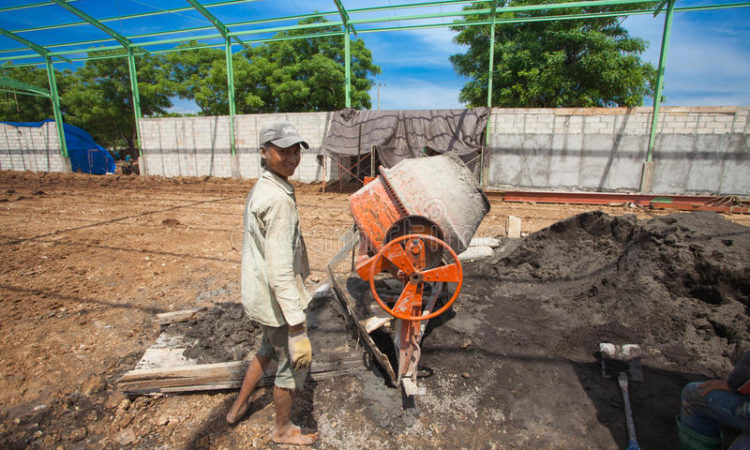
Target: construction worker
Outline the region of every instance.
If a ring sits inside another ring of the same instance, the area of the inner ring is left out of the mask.
[[[300,163],[301,147],[310,148],[290,122],[279,121],[263,127],[259,134],[260,149],[264,170],[247,198],[244,216],[244,232],[241,263],[241,293],[244,310],[250,319],[260,324],[262,331],[262,344],[249,365],[240,392],[226,416],[227,423],[234,424],[247,412],[249,398],[271,360],[278,362],[273,392],[276,415],[272,441],[283,444],[310,445],[318,439],[318,433],[303,433],[299,427],[291,423],[290,417],[294,393],[303,387],[312,356],[311,344],[306,332],[304,311],[310,300],[302,282],[309,274],[309,264],[299,225],[299,219],[293,186],[287,181]]]
[[[687,384],[682,392],[681,410],[677,422],[679,436],[683,449],[722,449],[721,425],[739,430],[744,433],[731,445],[731,450],[750,450],[750,350],[743,355],[726,380],[719,379]]]

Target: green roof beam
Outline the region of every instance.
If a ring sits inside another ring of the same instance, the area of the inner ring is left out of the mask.
[[[330,12],[325,12],[306,14],[268,19],[262,19],[250,21],[231,23],[227,25],[233,27],[268,23],[281,22],[293,20],[298,20],[310,18],[330,16],[339,14],[335,11],[328,11]]]
[[[335,3],[339,12],[339,14],[345,27],[356,35],[357,33],[353,26],[347,11],[340,0],[334,0]]]
[[[77,45],[81,45],[100,44],[109,42],[113,42],[116,40],[113,38],[105,38],[103,39],[99,39],[86,41],[67,43],[45,45],[45,48],[49,49],[56,48],[60,48],[72,46]]]
[[[225,24],[224,24],[202,5],[195,0],[187,0],[192,6],[212,23],[219,31],[225,39],[230,37],[229,30]],[[238,38],[234,37],[235,41],[248,50],[251,48],[245,46],[243,42]],[[231,50],[231,44],[230,46],[230,52]]]
[[[23,51],[27,50],[27,47],[21,47],[23,48],[4,49],[0,49],[0,53],[9,53],[14,52]]]
[[[414,8],[435,7],[462,4],[469,4],[476,3],[476,0],[443,0],[445,1],[426,2],[396,5],[381,6],[364,8],[349,9],[348,12],[352,14],[394,10]]]
[[[46,57],[48,53],[47,49],[7,30],[0,28],[0,34],[23,44],[30,48],[36,52],[40,55]]]
[[[336,21],[334,22],[315,23],[307,24],[290,26],[248,30],[235,31],[228,33],[232,36],[238,36],[252,34],[274,33],[282,31],[287,31],[319,28],[323,28],[343,25],[344,22]]]
[[[20,43],[27,46],[40,55],[46,58],[51,55],[49,51],[45,48],[22,37],[17,35],[14,33],[4,29],[0,28],[0,34],[9,38],[15,40]],[[67,62],[71,62],[63,57],[59,57]],[[21,59],[20,55],[19,57],[14,58],[17,59]]]
[[[668,0],[663,0],[656,8],[653,14],[654,18],[655,17],[660,13],[663,8],[668,2]]]
[[[471,12],[463,11],[446,12],[430,14],[409,15],[401,16],[390,16],[378,18],[362,19],[356,19],[351,21],[352,24],[362,24],[401,21],[416,20],[451,17],[465,16],[469,14],[474,15],[490,15],[491,11],[491,7],[486,9],[471,10]]]
[[[27,9],[51,5],[54,5],[55,3],[51,1],[47,1],[45,2],[22,5],[0,8],[0,13],[8,11]],[[66,0],[69,2],[74,2],[79,0]]]
[[[132,43],[126,38],[113,30],[82,11],[72,6],[67,4],[65,0],[52,0],[58,5],[87,22],[109,35],[120,43],[123,47],[128,48]]]
[[[45,95],[23,90],[10,89],[0,88],[0,92],[3,92],[15,94],[19,94],[32,96],[50,99],[49,95]],[[1,82],[0,86],[2,86]]]
[[[215,28],[219,30],[223,37],[227,37],[229,31],[225,25],[220,21],[211,13],[199,3],[195,0],[186,0],[190,5],[199,12],[213,24]]]
[[[144,47],[152,45],[170,44],[187,42],[200,39],[223,39],[223,36],[220,34],[211,34],[207,35],[199,36],[176,38],[159,40],[153,41],[135,42],[131,45],[134,47]]]
[[[674,8],[674,12],[693,12],[697,11],[718,10],[734,8],[743,7],[750,7],[750,2],[737,2],[739,3],[724,4],[697,6]]]
[[[23,93],[29,95],[34,95],[49,98],[50,92],[46,89],[22,82],[18,80],[8,77],[0,76],[0,86],[11,89],[15,92],[16,90],[23,91]]]
[[[129,36],[128,38],[132,40],[135,39],[140,39],[144,38],[161,36],[177,34],[181,33],[202,31],[201,32],[214,29],[216,27],[210,26],[200,26],[202,27],[197,27],[177,30],[149,33]]]
[[[115,46],[90,47],[89,48],[61,51],[50,52],[49,54],[52,56],[56,56],[74,54],[88,53],[92,52],[110,50],[116,50],[124,48],[120,44]]]
[[[180,7],[182,8],[169,9],[123,16],[119,16],[101,19],[97,21],[104,23],[132,19],[149,17],[171,13],[186,12],[194,9],[191,7]],[[41,31],[60,28],[85,25],[90,23],[83,21],[81,22],[76,22],[38,27],[34,27],[22,29],[12,30],[15,32],[20,32]],[[245,3],[259,0],[230,0],[228,1],[218,2],[204,6],[208,8],[223,6],[226,6],[237,3]],[[46,4],[53,4],[52,1]],[[76,0],[67,0],[70,1],[78,1]]]
[[[38,58],[41,56],[38,54],[28,54],[26,55],[10,56],[4,57],[0,57],[0,62],[7,61],[11,61],[11,62],[15,60],[28,59]]]

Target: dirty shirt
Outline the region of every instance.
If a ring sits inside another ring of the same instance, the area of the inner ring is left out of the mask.
[[[304,310],[311,300],[304,287],[303,281],[309,274],[309,262],[301,233],[293,186],[274,173],[264,170],[260,178],[249,194],[244,213],[244,232],[241,262],[241,294],[243,307],[250,319],[268,326],[297,325],[305,320]]]

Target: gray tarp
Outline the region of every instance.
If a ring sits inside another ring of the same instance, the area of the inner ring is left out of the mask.
[[[323,141],[320,152],[329,156],[357,156],[358,153],[365,154],[374,146],[381,164],[386,167],[391,167],[403,159],[418,157],[424,148],[438,153],[453,152],[462,156],[469,155],[481,149],[485,127],[489,116],[490,108],[482,107],[473,109],[381,111],[346,109],[334,112],[328,132]]]

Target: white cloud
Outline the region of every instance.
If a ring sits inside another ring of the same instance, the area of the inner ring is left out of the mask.
[[[667,105],[692,106],[750,105],[750,32],[746,32],[748,27],[743,17],[750,16],[747,11],[740,9],[705,13],[680,13],[675,15],[670,39],[666,64],[664,92]],[[623,23],[631,35],[649,40],[650,46],[643,58],[658,67],[664,21],[663,15],[656,18],[649,16],[632,16]]]

